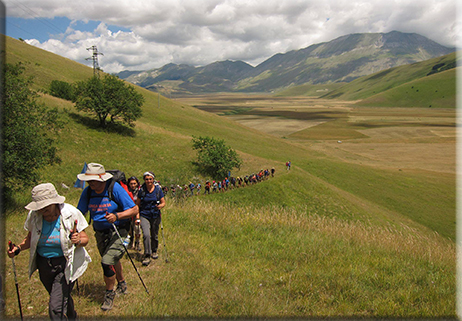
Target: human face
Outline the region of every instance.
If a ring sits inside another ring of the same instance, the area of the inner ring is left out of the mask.
[[[60,213],[59,209],[57,204],[51,204],[37,211],[39,213],[43,216],[43,219],[49,222],[51,222],[55,221],[58,217]]]
[[[103,192],[106,185],[106,182],[96,181],[94,180],[90,180],[92,181],[88,181],[88,184],[90,188],[94,191],[99,194]]]
[[[138,186],[137,181],[133,179],[133,181],[132,179],[129,183],[129,187],[131,191],[135,190]]]
[[[154,185],[154,178],[152,176],[146,175],[148,176],[145,176],[144,180],[146,184],[146,186],[149,186],[147,187]]]

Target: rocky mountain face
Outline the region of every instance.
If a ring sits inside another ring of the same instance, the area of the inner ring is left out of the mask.
[[[318,84],[341,82],[349,82],[359,77],[401,65],[419,62],[451,53],[456,49],[445,47],[418,34],[394,31],[387,33],[376,33],[354,34],[343,36],[328,42],[312,45],[306,48],[275,55],[255,67],[241,61],[227,61],[215,62],[207,66],[199,67],[184,65],[169,64],[157,69],[146,71],[124,71],[118,74],[119,77],[133,83],[155,91],[161,88],[170,92],[191,93],[218,92],[271,92],[307,83]]]

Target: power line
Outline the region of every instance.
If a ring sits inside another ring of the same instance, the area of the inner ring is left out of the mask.
[[[32,36],[36,38],[40,38],[39,36],[28,31],[11,22],[7,19],[6,20],[7,24],[9,24],[26,33],[27,33]]]
[[[63,33],[66,31],[64,31],[60,28],[48,20],[41,18],[39,14],[35,11],[30,8],[26,5],[19,2],[17,2],[18,7],[31,17],[31,18],[36,19],[41,23],[49,28],[53,29],[59,33]]]

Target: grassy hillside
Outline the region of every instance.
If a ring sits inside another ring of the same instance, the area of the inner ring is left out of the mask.
[[[393,107],[398,106],[427,107],[431,105],[433,107],[455,107],[455,98],[456,94],[455,85],[455,70],[428,75],[433,70],[437,70],[443,66],[454,66],[456,62],[456,52],[442,57],[432,59],[417,63],[397,67],[389,69],[367,76],[359,78],[323,96],[323,98],[333,98],[347,100],[361,100],[368,99],[361,104]],[[415,80],[422,89],[413,88]],[[403,90],[403,88],[408,88],[408,90]]]
[[[192,136],[205,135],[223,139],[243,157],[244,165],[232,175],[246,175],[264,168],[276,167],[276,176],[259,184],[214,195],[189,198],[180,204],[168,199],[163,218],[169,263],[164,263],[166,253],[160,248],[161,258],[145,269],[137,260],[137,266],[152,295],[146,295],[130,262],[122,260],[130,293],[116,299],[114,309],[104,314],[100,309],[104,289],[99,257],[91,228],[87,229],[91,238],[88,248],[93,260],[91,267],[79,281],[80,293],[74,295],[80,317],[136,318],[177,317],[314,317],[341,316],[366,317],[453,317],[455,313],[455,185],[453,176],[436,180],[433,175],[419,175],[410,171],[396,173],[332,160],[306,146],[255,131],[219,116],[177,103],[144,89],[137,88],[147,100],[135,128],[115,127],[104,130],[97,128],[95,121],[76,111],[71,103],[43,94],[40,99],[50,107],[57,106],[66,125],[59,137],[58,148],[62,163],[43,170],[43,181],[53,182],[68,203],[77,204],[81,190],[63,187],[72,185],[85,162],[100,162],[108,169],[120,168],[128,175],[141,176],[144,171],[153,170],[162,184],[181,183],[206,179],[195,172],[191,162],[196,158],[191,145]],[[36,76],[36,88],[46,88],[52,79],[75,81],[91,76],[91,69],[7,38],[7,60],[22,59],[27,62],[27,73]],[[28,255],[21,254],[16,260],[25,317],[47,317],[47,295],[35,273],[30,282],[26,275]],[[24,234],[23,225],[26,213],[22,206],[29,202],[30,190],[16,195],[19,208],[7,213],[6,238],[18,243]],[[6,316],[18,317],[11,265],[6,264]],[[291,171],[286,171],[284,164],[289,158],[293,164]]]
[[[5,37],[6,41],[6,62],[13,64],[20,62],[26,65],[26,75],[34,77],[34,83],[35,89],[48,87],[52,80],[56,80],[65,81],[71,83],[85,79],[93,75],[92,69],[71,60],[51,53],[9,37]]]
[[[456,106],[456,69],[452,69],[414,80],[377,94],[364,99],[357,103],[357,105],[386,107],[388,106],[411,107],[453,108]]]

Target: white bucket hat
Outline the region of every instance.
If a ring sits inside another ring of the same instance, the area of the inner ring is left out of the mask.
[[[104,166],[100,164],[94,163],[90,163],[87,165],[86,172],[84,173],[79,174],[78,173],[77,178],[82,181],[99,181],[104,182],[112,178],[113,176],[112,174],[108,173],[106,173]]]
[[[49,183],[44,183],[37,186],[33,188],[31,192],[33,201],[24,207],[28,210],[32,210],[36,211],[46,207],[52,204],[61,204],[65,202],[65,197],[58,195],[58,194],[53,184]]]

